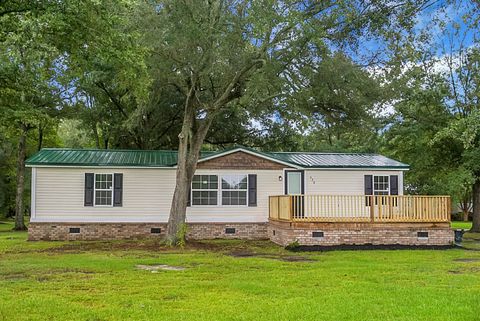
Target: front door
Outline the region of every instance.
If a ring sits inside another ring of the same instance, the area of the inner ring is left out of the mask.
[[[304,218],[304,196],[303,198],[304,190],[304,171],[300,170],[285,170],[285,195],[293,195],[291,198],[291,208],[292,214],[294,218]]]

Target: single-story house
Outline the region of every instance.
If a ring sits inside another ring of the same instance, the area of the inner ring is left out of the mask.
[[[416,244],[443,245],[453,242],[453,234],[449,227],[449,198],[445,196],[403,196],[403,173],[409,169],[407,165],[378,154],[289,152],[262,152],[241,146],[216,152],[202,152],[191,186],[187,211],[188,239],[230,238],[255,239],[269,239],[281,245],[292,243],[325,245],[348,244]],[[27,160],[27,167],[32,167],[30,240],[95,240],[161,237],[165,234],[175,184],[177,151],[58,149],[47,148],[40,151]]]

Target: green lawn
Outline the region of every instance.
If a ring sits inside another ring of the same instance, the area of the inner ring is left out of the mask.
[[[454,229],[463,229],[467,230],[471,229],[472,225],[472,222],[456,221],[452,221],[451,223],[451,227]]]
[[[182,249],[167,249],[151,241],[81,242],[26,242],[26,232],[9,232],[0,223],[0,292],[0,320],[383,320],[480,320],[480,251],[450,250],[345,251],[306,253],[290,253],[268,242],[217,241],[193,243]],[[163,264],[186,267],[185,271],[160,271],[156,273],[135,269],[136,264]],[[291,257],[311,260],[303,262],[286,261]]]

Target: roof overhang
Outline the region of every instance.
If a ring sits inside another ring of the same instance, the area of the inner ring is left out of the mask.
[[[177,167],[171,166],[142,166],[134,165],[130,166],[126,165],[116,165],[104,164],[92,165],[70,164],[72,165],[66,164],[52,164],[46,165],[38,164],[26,164],[25,167],[30,168],[123,168],[128,168],[151,169],[174,169]]]

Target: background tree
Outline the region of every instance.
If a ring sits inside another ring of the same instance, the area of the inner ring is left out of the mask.
[[[85,75],[92,74],[92,57],[100,57],[109,58],[117,56],[130,58],[130,50],[117,51],[117,47],[110,44],[129,44],[125,39],[123,32],[119,27],[125,14],[134,7],[129,1],[106,1],[102,2],[92,1],[78,3],[74,1],[29,3],[22,1],[6,1],[0,9],[1,42],[0,63],[1,80],[0,85],[0,102],[2,106],[0,117],[3,123],[10,125],[9,129],[17,141],[15,230],[26,229],[23,222],[24,210],[25,160],[27,152],[27,139],[30,131],[37,129],[37,148],[41,147],[45,130],[56,122],[51,119],[59,118],[63,110],[73,102],[68,98]],[[132,76],[125,73],[125,77]]]

